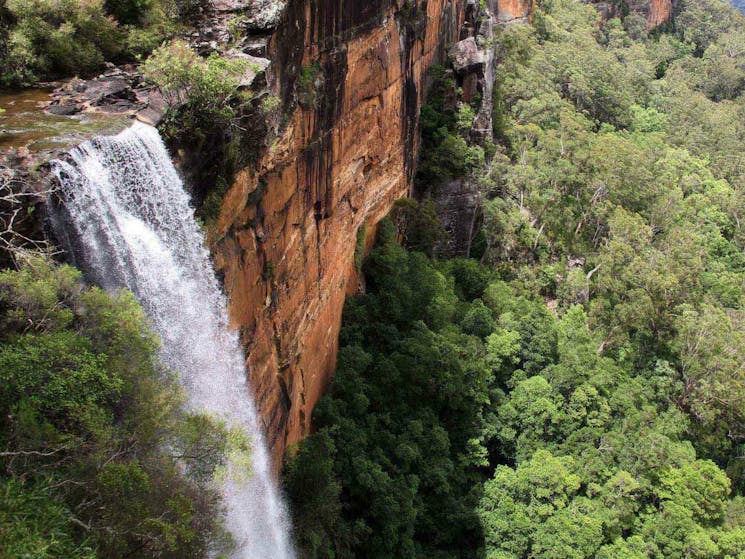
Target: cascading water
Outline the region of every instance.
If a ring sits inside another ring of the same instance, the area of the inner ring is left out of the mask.
[[[187,194],[157,131],[146,125],[137,123],[114,137],[98,137],[72,150],[69,161],[54,161],[53,169],[60,182],[65,216],[56,228],[66,241],[77,264],[96,282],[108,291],[125,286],[133,292],[149,316],[162,342],[161,354],[165,364],[178,373],[187,393],[189,406],[195,411],[206,412],[225,421],[228,427],[240,429],[252,438],[252,470],[247,477],[239,463],[228,463],[219,483],[226,510],[226,525],[238,543],[237,559],[289,559],[294,557],[290,539],[286,510],[272,479],[269,460],[247,382],[242,351],[237,334],[229,328],[225,300],[214,272]]]

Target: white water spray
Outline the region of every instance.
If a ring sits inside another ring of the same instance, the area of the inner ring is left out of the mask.
[[[65,211],[69,214],[63,230],[76,262],[100,285],[109,291],[124,286],[133,292],[149,316],[162,342],[161,356],[166,365],[178,372],[192,410],[207,413],[248,434],[252,441],[252,469],[249,477],[240,471],[240,464],[227,464],[227,475],[221,476],[220,489],[226,510],[226,525],[237,541],[236,559],[291,559],[295,556],[290,542],[287,512],[272,478],[269,459],[246,377],[243,354],[237,333],[229,328],[225,299],[215,275],[187,194],[158,133],[154,128],[136,122],[130,129],[112,137],[97,137],[71,151],[71,161],[55,161],[53,169],[60,182]]]

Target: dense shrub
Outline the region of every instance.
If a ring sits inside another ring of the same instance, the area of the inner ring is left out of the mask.
[[[242,76],[251,69],[251,65],[247,60],[239,58],[229,59],[214,53],[205,59],[200,57],[184,41],[176,40],[157,48],[142,66],[143,76],[157,85],[170,107],[169,128],[174,128],[168,136],[199,134],[225,124],[235,113],[228,101],[238,96],[238,87]]]
[[[439,186],[451,180],[465,177],[483,170],[485,162],[485,154],[482,147],[468,142],[468,137],[475,114],[469,105],[457,102],[458,89],[452,73],[438,65],[429,70],[433,81],[427,100],[421,111],[420,121],[421,131],[421,146],[415,181],[418,192],[422,194],[436,194]]]
[[[153,0],[104,0],[105,11],[115,17],[117,21],[123,24],[136,24],[142,22],[152,8],[153,4]]]
[[[142,311],[127,291],[110,296],[100,290],[84,288],[76,271],[64,266],[55,266],[42,259],[32,259],[19,271],[0,271],[0,465],[0,554],[4,557],[174,557],[201,556],[210,548],[230,545],[220,525],[219,499],[209,484],[209,476],[198,476],[195,472],[210,472],[220,465],[227,438],[220,427],[206,417],[184,413],[182,392],[157,360],[157,341],[149,331]]]
[[[19,82],[31,82],[41,79],[93,72],[101,68],[105,60],[114,58],[121,53],[122,34],[115,21],[106,16],[100,0],[81,2],[74,0],[7,0],[5,6],[15,23],[11,28],[7,40],[8,59],[4,61],[3,78],[6,83]]]
[[[128,0],[124,1],[98,0],[6,0],[0,9],[0,87],[27,85],[40,81],[77,75],[86,76],[101,70],[106,62],[132,61],[146,55],[178,27],[189,21],[181,15],[181,3],[162,0]]]

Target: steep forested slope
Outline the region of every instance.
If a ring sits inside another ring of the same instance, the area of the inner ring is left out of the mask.
[[[425,198],[436,198],[443,178],[466,175],[480,183],[484,201],[478,260],[437,261],[415,251],[436,255],[440,237],[431,204],[408,205],[394,220],[410,253],[395,245],[392,224],[382,229],[379,245],[363,266],[369,292],[347,302],[338,370],[330,393],[320,402],[313,419],[319,431],[300,445],[285,474],[304,557],[666,558],[741,557],[745,552],[745,471],[741,457],[745,435],[744,238],[742,228],[745,158],[741,148],[745,133],[745,22],[732,8],[718,1],[684,2],[671,28],[649,32],[636,14],[601,23],[594,7],[560,0],[541,3],[530,26],[503,29],[494,46],[500,58],[493,147],[468,146],[469,107],[460,102],[457,80],[444,68],[433,74],[435,92],[423,114],[423,149],[417,186]]]

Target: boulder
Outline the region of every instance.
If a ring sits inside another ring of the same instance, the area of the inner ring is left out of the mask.
[[[485,53],[478,46],[474,37],[470,37],[453,45],[449,52],[449,56],[452,63],[453,67],[459,74],[464,75],[478,71],[482,68],[485,62]]]
[[[82,111],[82,107],[78,105],[72,104],[58,104],[54,105],[50,105],[45,111],[53,115],[64,116],[69,116],[77,114]]]
[[[273,30],[278,27],[285,7],[285,2],[277,0],[255,0],[247,3],[245,15],[245,27],[250,32],[268,32]]]

